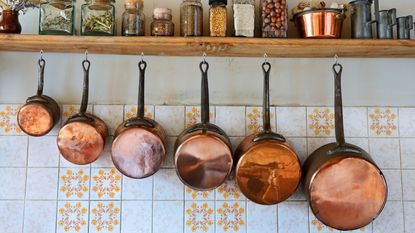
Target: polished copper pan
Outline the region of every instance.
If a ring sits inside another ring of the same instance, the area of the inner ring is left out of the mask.
[[[386,202],[388,190],[386,181],[382,172],[377,166],[368,153],[362,149],[354,145],[345,142],[343,126],[341,86],[341,80],[342,66],[336,63],[333,67],[335,75],[335,104],[336,138],[337,142],[329,144],[319,148],[310,155],[303,166],[303,170],[304,174],[303,178],[304,190],[309,201],[311,209],[317,218],[326,225],[339,230],[354,230],[365,226],[371,223],[381,212]],[[340,68],[338,72],[336,68]]]
[[[39,77],[37,95],[27,98],[26,104],[21,107],[17,115],[17,120],[18,124],[22,131],[31,136],[37,137],[45,135],[50,132],[59,120],[60,116],[60,110],[59,106],[55,100],[50,97],[43,94],[44,80],[44,75],[45,61],[42,57],[38,62],[39,68]]]
[[[262,65],[264,76],[264,82],[263,127],[263,131],[249,136],[244,139],[238,147],[235,153],[236,165],[236,171],[235,175],[237,184],[243,194],[250,200],[259,204],[268,205],[277,204],[289,198],[296,190],[301,179],[301,165],[297,155],[290,145],[288,144],[283,136],[272,132],[270,124],[269,95],[269,76],[271,68],[270,63],[266,62]]]
[[[140,61],[139,66],[140,73],[139,88],[139,98],[137,110],[137,116],[124,122],[117,128],[112,145],[112,159],[115,166],[121,173],[131,178],[139,179],[148,177],[154,174],[160,169],[161,165],[165,158],[166,154],[166,138],[165,133],[161,126],[155,121],[144,116],[144,76],[147,63],[143,61]]]
[[[200,69],[202,73],[202,93],[201,116],[202,123],[194,125],[182,132],[175,144],[175,153],[174,162],[178,176],[183,183],[193,189],[202,191],[215,189],[226,181],[232,169],[233,160],[230,141],[225,132],[216,125],[209,123],[209,96],[207,72],[209,67],[208,63],[205,61],[200,64]]]
[[[88,102],[89,80],[89,73],[90,63],[88,60],[84,60],[82,64],[84,71],[84,83],[81,107],[79,113],[71,116],[60,130],[57,139],[57,144],[60,152],[65,159],[72,163],[80,165],[90,164],[98,159],[104,148],[106,138],[108,134],[108,129],[105,123],[99,117],[86,113]]]
[[[309,10],[298,13],[294,15],[294,20],[295,24],[298,29],[299,33],[302,38],[324,38],[328,39],[333,38],[341,38],[343,22],[345,18],[344,10],[334,9],[322,9],[320,10]]]

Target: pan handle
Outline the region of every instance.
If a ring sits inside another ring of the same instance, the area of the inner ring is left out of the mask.
[[[264,76],[264,84],[263,109],[263,128],[265,132],[269,132],[271,131],[270,118],[270,106],[269,87],[269,78],[271,69],[271,65],[269,62],[265,62],[262,64],[262,68]]]
[[[341,84],[341,78],[343,67],[342,65],[336,62],[337,63],[333,65],[333,70],[335,78],[335,124],[336,140],[340,147],[345,145],[344,129],[343,120],[343,110]]]
[[[205,124],[209,123],[209,110],[210,112],[209,105],[209,97],[208,78],[208,73],[209,65],[206,61],[202,61],[200,64],[200,70],[202,75],[202,79],[201,88],[202,89],[201,94],[201,120],[203,124]]]
[[[255,136],[252,140],[253,142],[257,142],[265,140],[275,140],[281,142],[286,142],[286,140],[282,135],[272,132],[263,132]]]
[[[136,118],[130,119],[125,122],[124,127],[128,128],[129,127],[137,126],[139,127],[143,126],[149,128],[155,128],[155,126],[152,122],[147,120],[143,118],[138,117]]]
[[[38,69],[39,76],[38,79],[38,83],[37,96],[41,96],[43,95],[44,79],[44,75],[45,63],[46,63],[44,59],[42,58],[41,57],[38,61],[39,68]]]
[[[90,61],[86,59],[82,62],[82,65],[84,73],[83,87],[82,100],[79,113],[80,116],[85,116],[86,111],[88,106],[89,88],[89,77]]]
[[[145,84],[145,72],[147,65],[148,64],[144,61],[142,60],[138,63],[139,73],[139,92],[137,110],[137,117],[140,118],[144,118],[145,110],[145,104],[144,100],[145,96],[144,94]]]

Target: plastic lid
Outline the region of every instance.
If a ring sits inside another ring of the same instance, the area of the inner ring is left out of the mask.
[[[209,0],[209,5],[211,5],[217,3],[221,3],[227,5],[227,0]]]

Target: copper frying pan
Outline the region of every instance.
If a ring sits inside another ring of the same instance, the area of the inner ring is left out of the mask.
[[[360,228],[369,224],[378,216],[384,207],[387,199],[387,184],[384,175],[367,152],[356,146],[345,142],[343,124],[341,81],[342,66],[336,63],[333,67],[335,78],[335,101],[336,143],[332,143],[321,147],[312,153],[307,159],[303,167],[304,174],[303,179],[304,189],[312,211],[318,219],[326,225],[339,230],[352,230]]]
[[[250,200],[259,204],[268,205],[277,204],[287,199],[296,191],[301,179],[301,165],[297,155],[293,149],[282,135],[272,132],[270,124],[269,76],[271,68],[270,63],[264,62],[262,66],[264,74],[264,91],[263,114],[263,131],[259,133],[253,134],[245,138],[238,147],[235,153],[236,162],[236,182],[242,193]]]
[[[112,159],[116,168],[123,174],[131,178],[139,179],[151,176],[159,170],[166,155],[166,140],[164,131],[160,125],[155,121],[144,116],[144,76],[147,63],[141,60],[138,65],[140,73],[139,88],[139,98],[137,110],[137,117],[131,118],[124,122],[117,128],[112,146]]]
[[[60,116],[60,110],[59,106],[55,100],[50,97],[43,94],[44,80],[44,76],[45,60],[42,58],[38,60],[39,70],[39,76],[37,94],[27,99],[26,104],[21,107],[17,115],[17,120],[18,124],[22,131],[31,136],[37,137],[45,135],[50,132],[59,120]]]
[[[88,103],[89,81],[89,74],[90,62],[87,60],[83,60],[82,65],[84,72],[84,79],[82,101],[79,113],[71,116],[60,130],[57,139],[57,144],[60,152],[65,159],[75,164],[82,165],[89,164],[97,160],[104,148],[106,136],[108,135],[108,129],[105,123],[99,118],[86,112]]]
[[[206,61],[200,62],[200,69],[202,73],[201,118],[202,122],[188,128],[180,134],[175,144],[175,153],[174,162],[178,176],[183,183],[193,189],[202,191],[214,189],[224,183],[231,171],[233,161],[230,141],[225,132],[216,125],[209,123],[209,101],[208,78],[207,72],[210,65]]]

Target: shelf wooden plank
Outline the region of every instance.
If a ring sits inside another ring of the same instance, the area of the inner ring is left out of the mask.
[[[139,54],[143,52],[147,55],[180,56],[200,56],[205,52],[210,56],[237,57],[259,57],[266,53],[272,57],[286,57],[297,58],[320,57],[332,57],[336,54],[341,57],[369,57],[373,58],[390,57],[415,57],[415,40],[363,40],[341,39],[337,40],[315,39],[274,39],[252,38],[235,38],[229,37],[225,38],[203,37],[97,37],[28,35],[18,35],[4,34],[0,36],[0,51],[29,51],[36,52],[42,49],[46,52],[59,52],[82,53],[87,49],[90,53],[107,54]]]

